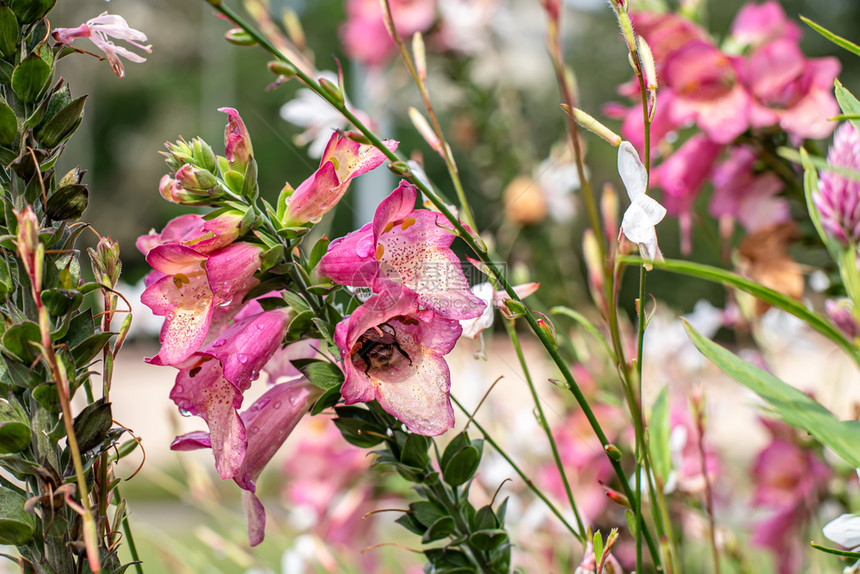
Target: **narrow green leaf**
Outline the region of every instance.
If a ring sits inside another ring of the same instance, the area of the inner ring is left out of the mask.
[[[17,19],[13,11],[5,4],[0,7],[0,53],[5,58],[11,56],[14,52],[17,46],[19,35],[19,29]]]
[[[840,107],[845,114],[860,114],[860,101],[848,90],[844,87],[838,79],[835,82],[835,95]],[[856,131],[860,132],[860,121],[854,120],[850,120]]]
[[[840,421],[828,410],[805,394],[763,370],[744,361],[729,351],[698,333],[694,328],[684,321],[684,326],[690,339],[699,350],[718,367],[738,382],[758,395],[772,406],[787,424],[807,432],[822,444],[828,447],[854,467],[860,467],[860,421]]]
[[[813,542],[809,544],[814,548],[823,552],[855,560],[860,559],[860,552],[854,552],[828,547],[823,546]]]
[[[18,131],[18,120],[16,115],[9,105],[4,102],[0,102],[0,145],[7,146],[11,145],[15,141]],[[0,8],[1,13],[3,8]]]
[[[802,303],[771,289],[726,270],[698,263],[676,260],[667,260],[663,262],[655,262],[654,267],[659,269],[715,282],[730,286],[750,294],[767,303],[799,318],[805,322],[811,327],[838,345],[860,366],[860,353],[854,345],[835,327],[825,317],[806,308]],[[641,259],[637,257],[622,257],[619,261],[636,264],[640,263]]]
[[[828,30],[822,26],[801,15],[800,18],[804,22],[825,38],[833,43],[854,54],[860,56],[860,46]]]
[[[669,442],[670,434],[670,426],[668,396],[668,387],[662,387],[651,409],[651,415],[648,421],[648,431],[649,441],[648,445],[655,473],[665,484],[672,467]]]
[[[564,306],[555,306],[549,312],[554,315],[559,314],[569,317],[578,323],[588,332],[596,338],[602,344],[608,355],[614,362],[618,361],[615,353],[610,346],[603,335],[584,315],[574,310]]]

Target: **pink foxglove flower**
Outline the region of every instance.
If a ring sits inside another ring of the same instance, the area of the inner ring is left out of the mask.
[[[797,24],[787,19],[784,10],[776,0],[769,0],[760,4],[749,3],[744,5],[737,14],[732,24],[730,38],[742,48],[749,47],[754,50],[770,42],[781,39],[800,41],[801,31]]]
[[[784,187],[784,183],[773,171],[757,175],[753,172],[753,165],[756,159],[754,150],[748,146],[740,146],[732,149],[729,158],[714,169],[712,179],[714,190],[709,206],[710,213],[716,217],[729,216],[739,221],[746,231],[750,233],[791,220],[790,207],[786,199],[776,196]]]
[[[346,0],[346,21],[339,31],[346,52],[350,59],[371,67],[383,65],[396,51],[396,47],[385,25],[381,5],[378,0]],[[396,30],[402,37],[409,38],[415,33],[427,31],[436,20],[436,0],[391,0],[390,4]]]
[[[248,523],[249,542],[253,547],[264,539],[266,517],[265,510],[257,496],[255,483],[262,471],[313,403],[321,395],[321,390],[302,378],[298,378],[274,386],[239,416],[247,437],[247,444],[243,460],[232,479],[244,490],[243,497]],[[198,431],[177,437],[171,445],[171,449],[181,451],[212,447],[212,434]]]
[[[196,214],[189,214],[177,217],[169,222],[161,233],[152,232],[148,235],[140,236],[135,244],[145,256],[156,246],[164,244],[177,244],[192,248],[199,253],[208,254],[225,247],[235,241],[242,233],[242,222],[244,215],[238,211],[228,211],[213,219],[207,220]]]
[[[403,287],[405,291],[417,293],[419,306],[433,311],[447,319],[468,319],[480,316],[486,307],[485,303],[471,292],[457,256],[450,248],[454,238],[445,218],[437,212],[414,208],[417,192],[411,184],[403,182],[390,196],[381,202],[375,213],[373,222],[350,234],[331,243],[318,268],[319,273],[342,285],[358,287],[371,287],[377,293]]]
[[[827,234],[844,244],[860,242],[860,181],[845,176],[834,171],[824,170],[820,173],[817,192],[813,196],[815,205],[819,211],[821,224]],[[836,131],[832,145],[828,153],[827,160],[830,165],[860,171],[860,137],[850,122],[845,122]]]
[[[148,39],[146,35],[138,30],[131,28],[125,19],[117,15],[112,15],[105,12],[76,28],[56,28],[53,32],[53,39],[60,43],[69,44],[74,40],[80,38],[87,38],[103,52],[115,74],[121,79],[124,75],[124,70],[120,55],[132,62],[141,63],[145,61],[144,57],[123,47],[115,45],[109,38],[123,40],[147,53],[151,52],[151,46],[140,44]]]
[[[248,433],[254,434],[254,424],[247,425],[237,412],[243,401],[243,395],[281,344],[288,323],[292,316],[291,309],[283,308],[254,314],[239,321],[182,363],[170,396],[180,409],[203,418],[209,426],[209,440],[213,450],[216,468],[222,479],[233,478],[244,488],[253,486],[255,467],[243,466],[249,447]],[[248,461],[252,465],[262,455],[255,453],[257,457]],[[258,450],[266,448],[267,444],[256,446]],[[269,435],[266,442],[271,442],[273,436]],[[258,432],[264,425],[256,425]],[[274,429],[264,428],[270,434]]]
[[[618,154],[618,171],[631,202],[622,219],[621,232],[632,242],[638,245],[643,258],[649,261],[659,261],[663,259],[658,245],[655,227],[666,215],[666,209],[655,200],[646,195],[648,184],[648,175],[636,149],[628,142],[624,141],[620,144]]]
[[[348,189],[350,181],[355,177],[368,172],[382,164],[387,156],[371,145],[358,143],[344,134],[336,131],[331,137],[322,156],[319,169],[300,185],[289,199],[286,221],[290,225],[301,225],[308,222],[316,223],[339,202]],[[384,140],[385,146],[392,151],[397,148],[398,142],[393,140]]]
[[[177,365],[192,355],[205,342],[214,311],[218,306],[229,303],[240,294],[247,292],[252,275],[259,269],[262,247],[246,243],[235,243],[210,254],[200,252],[185,245],[170,243],[155,246],[147,253],[147,261],[155,270],[148,277],[149,284],[141,297],[141,301],[153,310],[154,315],[165,316],[165,322],[160,334],[161,348],[158,354],[148,361],[156,364]]]
[[[402,422],[414,433],[432,436],[442,434],[454,425],[454,415],[449,396],[450,382],[450,370],[443,356],[452,350],[462,331],[459,322],[446,319],[431,311],[418,309],[418,295],[407,291],[392,294],[387,291],[372,297],[336,326],[335,339],[341,353],[345,378],[341,391],[347,405],[376,400],[384,410]]]
[[[745,63],[744,74],[745,83],[753,97],[750,112],[750,120],[753,127],[762,127],[778,124],[781,128],[797,138],[821,139],[830,135],[836,125],[828,119],[840,112],[833,93],[833,83],[842,66],[834,57],[811,59],[805,58],[796,40],[782,39],[770,43],[751,55]]]

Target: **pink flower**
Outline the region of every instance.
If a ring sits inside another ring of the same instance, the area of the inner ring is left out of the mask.
[[[151,309],[155,315],[165,316],[165,322],[160,334],[161,348],[158,355],[147,361],[155,364],[176,365],[186,360],[203,344],[206,339],[213,313],[218,306],[229,303],[240,294],[247,292],[254,273],[259,269],[262,247],[246,243],[234,243],[212,253],[203,253],[185,245],[174,243],[168,243],[153,247],[147,254],[147,262],[155,269],[147,278],[149,284],[140,300]]]
[[[574,574],[595,574],[598,569],[598,565],[594,551],[593,544],[590,540],[586,547],[585,554],[581,562],[574,571]],[[623,569],[617,559],[610,553],[604,563],[601,572],[605,574],[624,574]]]
[[[361,144],[349,138],[347,133],[334,132],[321,158],[319,169],[300,185],[289,199],[286,220],[287,225],[301,225],[308,222],[318,222],[322,216],[334,207],[347,191],[350,181],[355,177],[366,173],[382,164],[387,156],[371,145]],[[392,140],[384,140],[385,146],[392,151],[397,148],[399,142]]]
[[[802,528],[810,516],[810,509],[814,508],[831,475],[830,470],[814,452],[798,445],[795,431],[782,422],[763,421],[773,436],[771,443],[760,452],[754,464],[752,473],[756,486],[752,502],[754,506],[765,507],[771,511],[768,517],[757,525],[752,541],[757,545],[771,549],[778,560],[778,574],[792,574],[800,570],[804,555],[799,551],[801,547]]]
[[[243,465],[249,450],[248,431],[253,435],[262,428],[265,433],[273,433],[272,425],[253,425],[240,418],[237,411],[241,406],[244,393],[259,375],[260,371],[279,347],[292,314],[288,307],[257,313],[239,321],[178,366],[179,372],[170,396],[180,409],[203,418],[209,426],[209,439],[215,459],[216,468],[222,479],[233,478],[244,488],[253,488],[253,482],[262,467],[253,466],[272,439],[269,434],[266,442],[256,446],[248,465]],[[258,410],[250,409],[244,419],[251,415],[257,416],[265,403],[258,402]],[[277,394],[271,392],[263,397]],[[153,359],[154,364],[163,364]]]
[[[253,151],[250,136],[244,123],[237,111],[234,108],[224,107],[217,110],[228,114],[228,122],[225,128],[224,141],[225,139],[225,156],[228,161],[230,169],[238,172],[244,174],[247,167],[253,156]]]
[[[688,114],[694,117],[700,129],[714,142],[724,144],[730,142],[749,127],[750,97],[738,77],[739,61],[727,56],[708,41],[690,41],[682,48],[671,52],[666,61],[663,75],[666,85],[675,95],[673,102],[674,114],[684,116]]]
[[[346,5],[347,20],[340,29],[340,35],[346,52],[350,59],[371,67],[383,65],[396,51],[396,47],[385,25],[381,6],[379,0],[347,0]],[[436,0],[391,0],[391,9],[395,27],[400,35],[408,39],[415,33],[427,31],[436,19]]]
[[[729,158],[714,169],[712,179],[714,190],[709,206],[710,213],[716,217],[730,216],[740,221],[747,232],[751,233],[770,226],[789,221],[791,217],[788,200],[776,196],[784,187],[783,181],[775,174],[770,171],[756,176],[753,170],[753,165],[756,159],[754,150],[746,145],[731,149]]]
[[[414,433],[432,436],[442,434],[454,425],[454,415],[449,396],[450,374],[447,364],[442,356],[451,351],[462,331],[459,322],[446,319],[430,311],[418,309],[418,295],[407,291],[395,295],[387,291],[372,297],[336,326],[335,339],[341,353],[345,378],[341,391],[347,405],[377,400],[382,408],[402,422]]]
[[[700,493],[704,490],[706,480],[713,482],[719,475],[721,471],[721,465],[717,453],[706,442],[703,453],[699,445],[699,432],[693,420],[690,410],[685,403],[673,401],[670,407],[670,446],[672,462],[672,472],[666,479],[666,491],[672,491],[676,489],[688,493]],[[702,471],[702,457],[704,453],[705,465],[705,475]]]
[[[848,337],[853,339],[860,336],[860,328],[854,315],[852,302],[846,298],[836,300],[830,299],[825,302],[825,309],[832,323],[836,326]]]
[[[243,499],[246,511],[250,544],[254,547],[264,539],[266,517],[265,510],[256,494],[256,481],[262,471],[322,391],[301,377],[291,381],[275,385],[240,415],[239,420],[247,435],[244,457],[232,479],[244,490]],[[193,432],[176,438],[171,445],[172,450],[192,450],[212,447],[212,433]]]
[[[660,14],[653,12],[639,12],[630,14],[636,33],[644,37],[652,51],[657,69],[658,79],[662,74],[665,61],[673,52],[682,48],[693,41],[709,41],[708,33],[704,29],[678,14],[671,12]]]
[[[658,155],[660,144],[671,134],[684,125],[692,116],[690,111],[674,105],[675,97],[671,90],[660,90],[659,103],[650,126],[650,140],[652,157]],[[626,108],[616,104],[605,107],[604,111],[608,116],[623,120],[621,130],[621,134],[624,139],[634,145],[636,149],[644,149],[644,121],[641,104]]]
[[[671,156],[652,172],[652,186],[664,189],[663,202],[669,213],[680,217],[683,251],[688,252],[690,248],[691,218],[692,206],[702,186],[708,178],[722,147],[702,134],[696,134],[689,139]]]
[[[860,181],[846,177],[834,171],[821,170],[817,192],[813,196],[815,207],[819,210],[822,227],[832,237],[846,245],[850,242],[860,242]],[[827,157],[829,165],[860,171],[860,137],[850,122],[845,122],[836,131],[833,142]]]
[[[731,29],[730,36],[741,48],[748,47],[754,50],[770,42],[781,39],[799,41],[801,36],[800,28],[793,22],[787,19],[784,10],[776,0],[769,0],[761,4],[749,3],[743,6],[734,19]]]
[[[331,243],[318,268],[319,273],[340,284],[358,287],[370,287],[376,292],[401,290],[417,293],[419,306],[429,309],[447,319],[470,319],[480,316],[486,307],[485,303],[470,291],[459,260],[450,247],[454,238],[447,221],[441,214],[427,210],[414,210],[417,191],[410,183],[403,182],[390,196],[381,202],[375,213],[373,222],[350,234]]]
[[[782,39],[771,42],[751,55],[745,63],[743,71],[744,82],[753,97],[749,120],[754,127],[763,127],[776,124],[795,137],[820,139],[830,135],[836,125],[827,119],[839,113],[839,107],[832,93],[834,79],[842,67],[836,58],[805,59],[795,39]]]
[[[112,15],[104,12],[97,17],[90,20],[76,28],[56,28],[53,32],[53,39],[60,43],[69,44],[74,40],[80,38],[87,38],[101,50],[103,51],[112,69],[119,78],[124,77],[124,69],[119,57],[121,56],[132,62],[139,63],[144,62],[145,58],[123,47],[117,46],[108,38],[123,40],[147,53],[151,52],[151,46],[140,44],[148,39],[145,34],[130,27],[125,19],[117,15]]]
[[[241,212],[230,210],[213,219],[207,220],[196,214],[189,214],[177,217],[169,222],[161,233],[152,233],[138,238],[136,245],[145,256],[156,246],[166,244],[175,244],[189,247],[202,254],[208,254],[218,250],[234,242],[243,232],[241,225],[244,216]]]

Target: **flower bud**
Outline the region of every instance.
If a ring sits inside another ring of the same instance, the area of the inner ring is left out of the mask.
[[[613,444],[608,444],[603,448],[609,457],[616,461],[620,461],[622,457],[622,453],[618,447]]]
[[[253,155],[253,151],[249,134],[243,121],[236,110],[232,108],[225,107],[218,110],[228,114],[228,121],[225,131],[225,156],[228,161],[229,169],[244,174],[245,170]]]
[[[581,126],[586,129],[597,135],[612,145],[617,147],[621,144],[622,138],[607,127],[585,112],[577,108],[571,108],[565,104],[561,104],[562,109]]]
[[[90,256],[92,268],[95,276],[97,280],[111,287],[115,286],[121,274],[122,264],[119,255],[120,253],[119,244],[110,237],[101,237],[95,249],[91,248],[87,250]]]
[[[830,318],[832,323],[842,331],[849,338],[854,339],[860,336],[860,328],[855,317],[853,305],[849,299],[844,298],[837,300],[826,300],[825,305],[827,314]]]
[[[191,141],[192,156],[193,160],[192,164],[200,168],[213,173],[217,172],[217,159],[211,147],[200,137],[196,137]]]
[[[257,44],[257,41],[244,30],[240,28],[235,28],[228,30],[225,34],[225,38],[229,43],[240,46],[253,46]]]
[[[611,489],[608,489],[606,493],[607,496],[611,501],[620,506],[630,509],[632,508],[630,502],[626,496],[619,492]]]
[[[159,190],[162,197],[166,200],[170,202],[182,205],[195,205],[195,201],[198,199],[198,195],[185,189],[175,180],[168,175],[164,175],[160,181]]]
[[[534,314],[538,316],[537,323],[540,328],[547,336],[554,348],[558,347],[557,335],[553,324],[547,316],[542,313],[536,312]]]
[[[636,38],[639,50],[639,58],[645,80],[646,89],[653,92],[657,89],[657,81],[655,61],[651,50],[644,37],[640,36]]]
[[[31,206],[29,204],[22,212],[14,211],[18,223],[17,238],[17,249],[22,262],[29,276],[36,294],[41,292],[42,260],[44,253],[44,247],[40,244],[39,237],[40,224]]]
[[[196,167],[189,164],[185,164],[175,173],[175,181],[188,191],[197,191],[210,192],[206,195],[212,196],[211,192],[218,192],[218,179],[208,170]]]

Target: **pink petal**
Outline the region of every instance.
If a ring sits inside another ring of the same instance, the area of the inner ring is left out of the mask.
[[[265,510],[261,502],[253,492],[243,491],[242,495],[243,505],[245,509],[248,526],[249,545],[253,547],[264,541],[266,518]]]
[[[400,185],[386,198],[380,203],[375,213],[373,221],[373,240],[375,244],[390,223],[406,219],[414,209],[417,196],[417,191],[415,187],[406,181],[401,181]]]
[[[201,254],[189,247],[177,244],[162,244],[151,249],[147,255],[146,259],[148,264],[155,269],[167,275],[174,275],[180,273],[191,274],[203,268],[199,265],[207,259],[206,255]]]
[[[290,198],[287,215],[290,222],[296,224],[300,224],[308,222],[318,222],[325,213],[332,209],[347,191],[346,182],[341,182],[337,176],[337,171],[333,162],[324,162],[320,168],[299,186]]]
[[[232,244],[211,255],[206,262],[206,273],[214,295],[214,303],[219,305],[230,301],[245,288],[248,280],[259,268],[261,263],[260,257],[263,247],[241,242]]]
[[[160,334],[161,348],[158,355],[149,362],[159,361],[155,364],[174,365],[180,363],[193,354],[205,340],[212,312],[212,293],[207,282],[201,273],[189,277],[188,282],[177,282],[175,276],[165,276],[150,285],[141,296],[141,302],[151,308],[155,315],[165,315],[165,321]]]
[[[170,449],[176,451],[186,451],[197,450],[207,448],[211,448],[211,442],[209,433],[202,431],[195,431],[176,437],[170,446]]]
[[[320,261],[317,271],[320,275],[330,278],[335,283],[357,287],[371,287],[378,273],[379,264],[374,255],[375,246],[370,223],[360,229],[331,242],[327,252]]]

